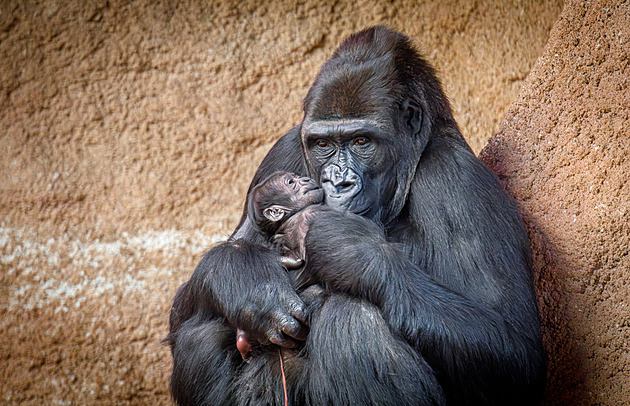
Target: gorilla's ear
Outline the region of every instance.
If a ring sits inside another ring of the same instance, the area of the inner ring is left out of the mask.
[[[281,220],[285,217],[287,213],[287,209],[281,206],[277,205],[273,205],[263,210],[263,214],[269,221],[276,222]]]
[[[413,100],[408,98],[401,104],[401,113],[403,118],[403,122],[406,124],[412,135],[416,135],[420,131],[422,123],[422,114],[421,107]]]

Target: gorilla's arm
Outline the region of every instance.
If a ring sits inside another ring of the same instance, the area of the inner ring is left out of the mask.
[[[246,206],[241,221],[228,242],[220,244],[209,251],[198,265],[189,281],[181,287],[175,298],[171,313],[169,340],[174,348],[180,326],[199,311],[203,312],[206,319],[224,318],[233,326],[237,326],[247,332],[249,337],[265,342],[269,341],[285,346],[293,346],[292,342],[284,338],[282,332],[292,337],[303,338],[299,321],[303,321],[303,304],[294,290],[277,253],[265,247],[247,219]],[[252,181],[248,193],[258,183],[273,173],[281,170],[301,174],[305,173],[299,135],[299,127],[295,127],[282,137],[271,149],[261,164]]]
[[[192,296],[200,299],[197,305],[206,313],[225,316],[230,326],[235,326],[247,332],[249,337],[264,343],[270,342],[287,347],[295,345],[284,337],[282,333],[295,338],[304,339],[303,332],[299,320],[305,320],[304,305],[293,289],[285,270],[280,264],[279,254],[274,250],[242,240],[238,240],[218,245],[208,252],[196,269],[188,283]]]
[[[451,398],[466,403],[483,402],[485,395],[508,401],[520,393],[524,404],[534,404],[540,392],[530,388],[543,385],[544,376],[539,375],[545,359],[538,345],[540,333],[528,267],[529,256],[526,239],[514,207],[489,171],[467,150],[438,140],[428,147],[423,156],[403,221],[385,230],[394,237],[387,238],[381,228],[368,220],[351,214],[323,215],[314,217],[307,238],[307,273],[328,289],[368,300],[379,307],[390,327],[418,349],[437,373],[445,391]],[[444,148],[451,149],[449,156],[440,156]]]
[[[367,300],[378,306],[390,327],[421,352],[430,365],[442,376],[445,393],[454,393],[469,385],[465,392],[482,394],[484,387],[478,380],[494,388],[493,393],[506,380],[527,378],[527,369],[538,366],[524,363],[535,348],[536,342],[517,332],[501,313],[487,304],[473,300],[441,284],[409,260],[408,256],[398,244],[389,242],[377,226],[359,217],[346,215],[332,222],[319,218],[314,220],[307,241],[307,273],[316,272],[313,280],[331,291],[344,293]],[[525,386],[532,382],[520,381],[516,384]],[[340,235],[339,228],[351,231]],[[521,368],[520,376],[514,372]]]

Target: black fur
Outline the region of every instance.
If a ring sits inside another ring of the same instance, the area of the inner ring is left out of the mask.
[[[318,283],[304,292],[296,292],[290,276],[280,263],[278,253],[266,246],[245,215],[230,240],[212,249],[201,261],[190,280],[177,293],[171,313],[171,327],[168,339],[173,352],[174,366],[171,382],[173,395],[178,404],[283,404],[278,348],[282,348],[290,405],[432,405],[531,405],[540,403],[544,386],[545,367],[536,302],[530,273],[531,263],[529,242],[514,205],[486,167],[474,155],[459,133],[447,100],[431,67],[416,53],[406,36],[377,26],[349,37],[323,67],[304,102],[305,120],[280,139],[265,158],[253,179],[250,189],[277,170],[289,171],[318,180],[326,191],[327,203],[338,211],[324,209],[313,218],[306,240],[307,265],[300,276]],[[235,345],[237,326],[265,348],[248,363],[241,360]],[[304,344],[291,340],[308,324],[311,328]]]

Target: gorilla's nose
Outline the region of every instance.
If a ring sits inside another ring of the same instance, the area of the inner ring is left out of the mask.
[[[344,190],[351,188],[357,185],[358,175],[352,169],[348,168],[343,169],[336,165],[332,165],[326,168],[330,170],[324,171],[322,182],[330,182],[335,189],[339,193],[344,193]]]
[[[342,168],[337,165],[330,165],[323,170],[321,179],[324,190],[327,197],[327,202],[332,203],[332,205],[344,205],[349,204],[351,200],[361,189],[361,181],[360,177],[355,171],[350,168]]]

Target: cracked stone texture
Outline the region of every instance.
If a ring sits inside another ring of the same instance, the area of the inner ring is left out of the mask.
[[[532,241],[545,347],[548,353],[549,374],[546,404],[563,405],[630,405],[630,240],[630,186],[628,182],[630,145],[630,2],[570,0],[549,35],[549,41],[500,127],[499,131],[482,151],[481,157],[503,181],[510,193],[519,201]]]
[[[301,102],[319,67],[344,37],[371,24],[385,23],[408,34],[439,70],[465,137],[478,152],[498,128],[544,46],[562,7],[560,1],[402,1],[392,4],[386,1],[210,1],[66,1],[6,0],[0,2],[0,377],[0,402],[12,404],[170,404],[167,381],[171,366],[170,353],[159,341],[166,335],[168,309],[177,286],[186,280],[206,249],[227,236],[238,220],[249,178],[272,143],[301,119]],[[555,278],[555,268],[537,266],[542,306],[546,312],[578,295],[593,299],[602,315],[615,315],[615,322],[600,316],[567,326],[560,312],[544,317],[547,335],[555,325],[559,342],[546,336],[552,359],[567,365],[551,382],[566,393],[575,387],[579,394],[608,382],[621,395],[619,374],[627,373],[626,352],[618,352],[616,373],[611,360],[604,371],[580,381],[570,363],[593,365],[619,345],[629,321],[616,297],[624,291],[613,262],[612,242],[626,238],[623,216],[603,224],[605,231],[581,238],[580,253],[594,268],[558,268],[565,279]],[[531,230],[554,242],[545,227],[563,224],[558,233],[585,232],[610,212],[586,206],[587,201],[569,194],[569,186],[586,187],[576,179],[591,178],[599,196],[611,187],[613,167],[598,178],[589,166],[566,174],[574,163],[597,157],[597,165],[604,165],[615,138],[604,138],[597,153],[585,146],[581,154],[552,157],[563,177],[551,178],[543,188],[556,184],[575,200],[556,199],[541,212],[537,207],[543,200],[517,194],[526,178],[536,182],[529,166],[517,175],[503,172],[502,178],[538,222]],[[603,45],[618,38],[604,21],[599,31],[574,33],[581,42],[570,47],[555,43],[561,55],[578,46],[585,60],[562,59],[564,70],[579,62],[589,66],[589,81],[599,65],[612,69],[606,94],[624,94],[613,86],[624,84],[619,69],[609,64],[608,49],[595,48],[598,35],[609,35]],[[537,127],[546,141],[591,134],[598,141],[608,119],[627,125],[612,103],[597,123],[594,109],[585,109],[575,121],[591,120],[588,128],[565,122]],[[489,163],[518,161],[539,151],[522,139],[519,155],[505,148],[510,119],[486,153]],[[547,103],[576,103],[565,89],[566,101],[549,92],[541,107],[530,78],[527,96],[511,110],[511,118],[528,105],[542,116]],[[553,205],[580,205],[577,224],[564,227],[565,212],[546,218]],[[601,346],[590,345],[594,337],[573,334],[576,328],[588,330],[595,319],[597,329],[616,323],[621,327],[602,330]],[[560,261],[555,248],[534,237],[539,261]],[[583,28],[567,17],[584,6],[572,4],[554,32]],[[539,63],[536,78],[553,90],[551,67]],[[582,293],[564,290],[563,280],[580,280],[567,288],[586,290]],[[572,87],[592,90],[573,76]],[[590,280],[595,269],[602,270],[597,283]],[[612,208],[612,198],[596,201]],[[563,258],[573,254],[569,242]],[[560,310],[575,312],[569,303]],[[561,123],[574,132],[561,132]],[[565,345],[582,351],[571,354]],[[558,150],[573,144],[552,145]]]

